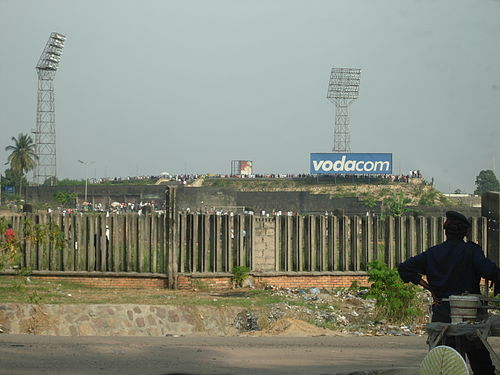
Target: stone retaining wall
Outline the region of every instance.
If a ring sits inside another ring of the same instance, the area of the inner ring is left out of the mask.
[[[140,305],[58,305],[44,304],[36,305],[26,304],[6,303],[0,305],[0,332],[11,334],[28,334],[70,336],[146,336],[191,335],[233,335],[237,333],[235,325],[238,314],[243,310],[238,307],[227,307],[223,309],[207,306]]]

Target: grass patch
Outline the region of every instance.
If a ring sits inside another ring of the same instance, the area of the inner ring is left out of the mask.
[[[19,276],[14,278],[2,278],[0,284],[0,303],[24,303],[31,304],[35,303],[48,304],[134,304],[157,305],[202,305],[218,307],[231,306],[237,306],[245,308],[258,308],[286,301],[286,298],[272,295],[270,291],[261,290],[243,289],[216,292],[205,290],[196,292],[161,289],[136,289],[100,288],[78,283],[61,281],[50,281],[30,278],[30,277]]]

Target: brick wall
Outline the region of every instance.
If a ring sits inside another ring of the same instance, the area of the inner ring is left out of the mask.
[[[278,274],[274,275],[270,274],[260,275],[257,274],[252,276],[255,286],[261,288],[267,286],[271,286],[283,288],[308,288],[312,287],[325,288],[350,287],[355,281],[360,286],[369,286],[367,275],[338,274],[332,275],[290,275]],[[31,279],[61,281],[73,282],[95,287],[104,288],[158,289],[168,287],[166,277],[154,277],[140,276],[130,277],[122,276],[118,277],[102,276],[34,274],[30,275]],[[231,289],[233,286],[231,274],[220,274],[216,276],[209,276],[184,274],[178,276],[178,289],[184,290],[197,289],[207,289],[218,290]],[[4,278],[12,278],[17,276],[4,274],[0,276]]]
[[[255,286],[261,288],[266,286],[270,286],[282,288],[308,288],[315,287],[328,289],[331,288],[350,287],[355,282],[360,286],[369,286],[368,277],[366,274],[347,274],[343,275],[339,274],[329,275],[300,275],[268,274],[262,275],[256,274],[251,277]],[[222,275],[215,277],[193,277],[189,275],[179,275],[178,282],[179,289],[207,288],[214,289],[228,289],[233,287],[232,279],[230,275]]]
[[[292,288],[306,288],[315,287],[329,289],[327,288],[350,287],[355,282],[357,282],[359,286],[369,286],[368,276],[354,275],[332,275],[310,276],[277,275],[279,276],[260,276],[254,277],[255,285],[270,285],[275,287]]]
[[[203,289],[207,288],[209,289],[220,290],[229,289],[233,287],[232,279],[230,275],[221,276],[213,277],[192,277],[189,275],[179,275],[178,280],[178,288],[183,290],[196,289]]]
[[[155,289],[168,287],[166,278],[152,277],[105,277],[85,276],[45,275],[30,275],[30,279],[35,280],[62,281],[80,283],[89,286],[101,288],[117,288],[140,289]],[[10,278],[17,277],[13,275],[1,275],[1,277]]]

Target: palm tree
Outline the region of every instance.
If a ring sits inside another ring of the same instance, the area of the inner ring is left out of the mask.
[[[36,168],[38,157],[35,150],[35,145],[31,137],[27,134],[19,133],[17,140],[14,136],[10,139],[14,142],[14,145],[6,146],[5,150],[11,152],[7,159],[11,169],[20,175],[20,193],[22,190],[22,177],[28,172]]]

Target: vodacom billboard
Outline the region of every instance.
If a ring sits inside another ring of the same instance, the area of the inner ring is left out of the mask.
[[[310,162],[310,173],[313,174],[392,174],[392,153],[311,153]]]

